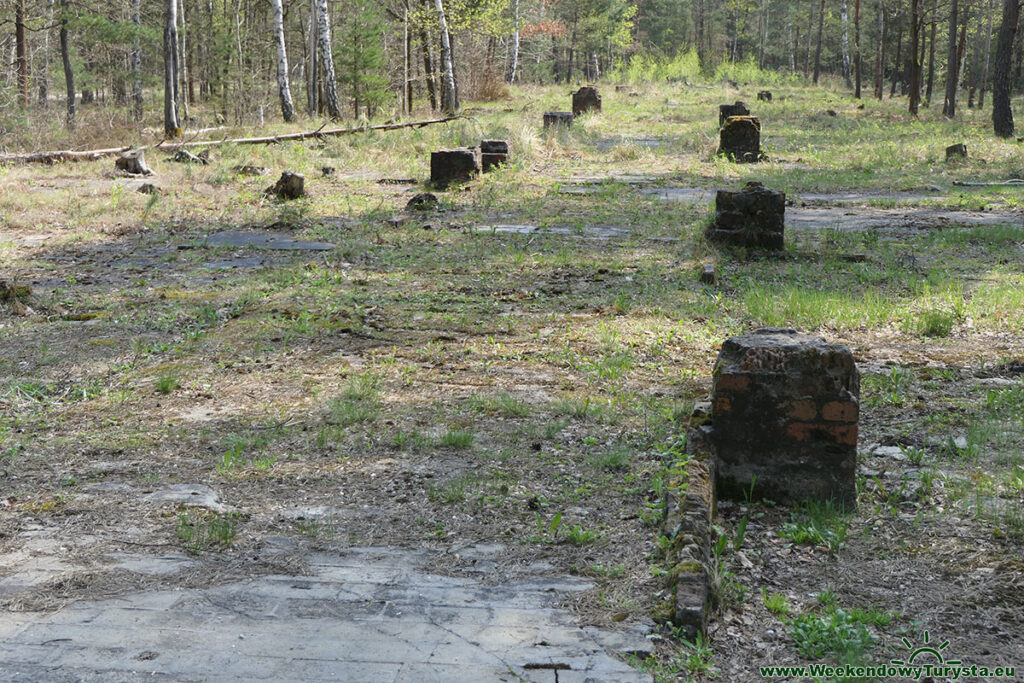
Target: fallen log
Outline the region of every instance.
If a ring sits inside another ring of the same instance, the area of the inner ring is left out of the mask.
[[[163,151],[175,151],[181,149],[200,147],[212,147],[227,144],[245,145],[268,144],[362,133],[370,131],[386,131],[407,128],[419,128],[434,124],[445,123],[461,118],[459,115],[442,118],[401,123],[342,129],[322,129],[272,136],[168,143],[165,139],[156,144],[140,147],[124,146],[120,147],[81,151],[66,150],[0,155],[0,164],[16,164],[39,163],[51,165],[62,162],[91,161],[106,157],[121,155],[126,152],[151,149]]]

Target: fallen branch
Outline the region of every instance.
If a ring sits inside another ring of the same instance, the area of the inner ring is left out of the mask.
[[[245,145],[266,144],[362,133],[375,130],[384,131],[406,128],[419,128],[434,124],[445,123],[461,118],[457,115],[444,118],[343,129],[332,129],[300,132],[275,136],[198,141],[166,144],[166,140],[161,140],[158,144],[138,148],[129,146],[83,151],[66,150],[0,155],[0,164],[22,164],[33,163],[52,164],[62,162],[91,161],[106,157],[116,156],[126,152],[151,149],[167,151],[196,147],[212,147],[228,144]]]
[[[1024,179],[1010,179],[1005,181],[989,182],[953,181],[953,185],[974,187],[997,186],[1011,186],[1024,185]]]

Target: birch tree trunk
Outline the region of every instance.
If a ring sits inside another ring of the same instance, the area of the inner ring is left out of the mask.
[[[846,87],[852,90],[853,86],[851,78],[851,65],[849,51],[848,28],[848,5],[847,0],[842,0],[841,5],[841,23],[842,33],[841,38],[843,75]]]
[[[442,72],[441,111],[449,116],[457,113],[458,107],[455,84],[454,67],[451,52],[451,46],[447,21],[442,0],[435,0],[435,6],[438,13],[439,30],[442,48],[441,60],[443,73]]]
[[[327,0],[317,0],[317,20],[319,41],[320,65],[322,69],[324,92],[328,114],[333,119],[340,119],[342,115],[338,96],[331,43],[330,23],[327,4]]]
[[[50,53],[50,30],[43,30],[42,64],[38,79],[39,83],[38,95],[39,103],[44,109],[48,107],[48,96]],[[47,0],[47,26],[52,26],[53,22],[53,0]]]
[[[274,29],[275,33],[277,53],[277,78],[283,119],[286,123],[294,120],[294,108],[289,83],[288,64],[284,28],[284,20],[282,0],[272,0]]]
[[[935,47],[937,32],[937,22],[938,0],[933,0],[931,14],[929,46],[928,72],[925,99],[926,107],[930,107],[933,92],[934,80]]]
[[[1002,22],[998,36],[994,62],[994,79],[992,92],[994,133],[999,137],[1012,137],[1014,133],[1014,124],[1010,96],[1010,82],[1013,47],[1020,15],[1020,7],[1019,0],[1003,0]]]
[[[62,0],[60,28],[59,35],[60,47],[65,80],[67,97],[66,110],[66,123],[68,128],[73,130],[76,125],[75,87],[73,71],[70,57],[68,33],[67,29],[69,8],[69,0]]]
[[[519,8],[519,0],[512,0],[512,7],[514,27],[513,31],[509,71],[507,77],[507,81],[510,85],[514,82],[517,74],[520,45],[520,36],[519,25],[520,21]]]
[[[141,122],[143,115],[143,98],[141,68],[141,39],[140,35],[141,23],[141,0],[132,0],[132,17],[135,33],[131,55],[132,93],[132,113],[134,121]]]
[[[189,106],[187,91],[188,77],[186,59],[186,37],[187,33],[184,8],[184,0],[178,0],[178,31],[176,67],[179,79],[176,88],[176,99],[182,111],[182,120],[186,122],[190,119]]]
[[[876,51],[875,78],[875,95],[878,100],[882,100],[884,93],[884,74],[885,46],[887,37],[888,23],[886,20],[886,13],[884,0],[879,0],[878,9],[878,34],[879,38]]]

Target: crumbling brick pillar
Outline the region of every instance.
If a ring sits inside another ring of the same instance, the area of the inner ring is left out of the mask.
[[[725,104],[719,105],[719,125],[722,126],[729,117],[742,116],[748,116],[752,113],[743,101],[737,101],[733,104]]]
[[[806,499],[829,500],[850,510],[856,505],[855,479],[859,408],[859,375],[850,348],[783,328],[767,328],[725,340],[715,368],[712,401],[712,441],[715,454],[717,494],[723,498],[741,499],[750,495],[782,502],[794,502]]]
[[[709,226],[705,233],[708,239],[733,246],[754,247],[779,250],[784,247],[785,193],[768,189],[758,182],[749,182],[741,191],[719,190],[716,195],[716,211],[715,222]]]
[[[430,176],[432,184],[439,187],[445,187],[451,182],[471,180],[482,173],[482,157],[480,148],[474,147],[440,150],[431,153]]]
[[[717,154],[725,156],[734,162],[751,163],[759,161],[763,158],[760,146],[760,136],[761,128],[759,118],[754,116],[731,116],[726,119],[720,130],[720,145]]]
[[[591,86],[584,86],[572,94],[572,113],[574,117],[586,113],[601,113],[602,109],[602,102],[601,97],[597,89]]]

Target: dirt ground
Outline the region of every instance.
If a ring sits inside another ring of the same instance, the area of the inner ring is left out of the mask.
[[[295,557],[267,551],[266,537],[290,534],[317,551],[365,545],[437,550],[425,571],[456,576],[472,564],[460,551],[484,542],[505,547],[484,580],[496,584],[527,576],[584,575],[597,586],[566,605],[582,623],[606,626],[663,620],[670,592],[659,530],[667,471],[693,402],[707,395],[717,347],[727,335],[778,322],[754,309],[759,283],[826,288],[841,306],[862,306],[861,289],[913,281],[893,310],[917,312],[925,298],[962,286],[967,313],[954,313],[944,334],[923,333],[884,305],[858,325],[841,316],[793,325],[852,347],[863,377],[857,511],[842,518],[846,536],[836,545],[797,542],[784,531],[797,514],[770,501],[722,502],[717,526],[726,546],[718,557],[717,607],[703,643],[681,643],[668,625],[657,627],[658,657],[640,665],[662,680],[759,681],[757,666],[830,661],[800,654],[793,631],[798,616],[825,618],[837,608],[883,614],[867,624],[874,640],[857,661],[887,664],[929,635],[966,663],[1024,666],[1024,481],[1021,324],[997,278],[1019,278],[1024,268],[1022,215],[1011,206],[970,213],[933,204],[933,194],[869,195],[874,205],[824,194],[791,209],[790,248],[777,256],[718,252],[701,238],[709,184],[686,184],[670,174],[594,185],[596,192],[560,191],[582,186],[572,151],[443,193],[438,211],[405,212],[405,203],[420,186],[377,183],[374,174],[319,179],[309,184],[332,204],[273,205],[260,221],[233,206],[252,201],[264,179],[190,177],[157,162],[163,202],[182,203],[168,220],[137,220],[147,201],[130,180],[96,179],[91,166],[19,171],[0,235],[1,279],[15,287],[0,305],[0,610],[38,612],[142,589],[217,585],[249,576],[307,571]],[[275,248],[225,245],[210,236],[276,234]],[[721,284],[713,291],[696,281],[699,264],[717,260]],[[1005,298],[982,310],[981,288],[990,284]],[[630,169],[622,163],[596,169],[598,181]],[[1007,237],[990,243],[970,230],[1003,229]],[[339,197],[357,198],[359,209],[337,210]],[[320,250],[285,240],[334,245]],[[160,560],[183,550],[188,560]]]

